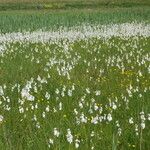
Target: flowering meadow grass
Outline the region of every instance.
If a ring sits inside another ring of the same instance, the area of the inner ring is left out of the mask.
[[[89,24],[85,24],[67,29],[63,27],[56,31],[51,30],[47,31],[40,30],[32,32],[16,32],[0,34],[0,150],[45,150],[49,149],[56,150],[72,150],[76,149],[85,150],[150,150],[150,61],[150,24],[138,23],[128,23],[92,26]]]

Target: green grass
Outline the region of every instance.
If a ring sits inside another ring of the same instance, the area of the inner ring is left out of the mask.
[[[150,6],[150,2],[147,0],[142,0],[144,1],[138,0],[118,0],[120,1],[116,0],[113,1],[109,0],[105,0],[107,1],[102,0],[98,1],[99,0],[73,0],[51,1],[27,1],[29,0],[21,1],[6,1],[8,0],[0,2],[0,10],[35,10],[46,9],[50,10],[67,9],[84,9],[82,8],[91,9],[100,9],[104,7],[107,8],[123,7],[127,8],[130,7],[128,8],[140,7]]]
[[[80,145],[79,149],[85,149],[90,150],[93,146],[95,150],[129,150],[133,149],[140,150],[148,150],[150,145],[149,140],[150,136],[149,123],[146,116],[150,113],[149,108],[150,104],[149,97],[149,74],[147,70],[148,63],[145,59],[149,52],[150,44],[150,38],[135,38],[124,39],[113,37],[107,40],[93,38],[88,40],[80,40],[70,43],[66,41],[53,44],[31,43],[16,43],[8,44],[7,51],[0,58],[1,62],[0,69],[0,83],[4,91],[4,96],[1,96],[0,114],[4,116],[4,120],[0,125],[0,145],[1,149],[12,150],[44,150],[48,149],[48,142],[50,138],[54,140],[54,145],[51,144],[51,149],[60,149],[75,150],[74,142],[70,145],[66,139],[67,128],[70,128],[74,138],[80,140]],[[31,101],[21,97],[21,91],[28,81],[31,81],[31,85],[30,94],[35,95],[35,100]],[[69,71],[70,79],[65,76],[58,74],[57,69],[63,66],[63,61],[73,66],[73,70]],[[102,116],[110,113],[114,119],[109,122],[104,120],[96,124],[91,123],[92,118],[97,115]],[[140,123],[141,123],[140,114],[143,110],[145,114],[146,120],[145,119],[146,128],[141,130]],[[76,124],[76,117],[80,117],[83,112],[87,119],[87,123]],[[54,136],[53,131],[56,127],[60,133],[59,137]],[[46,79],[47,83],[43,83],[37,80],[38,76]],[[74,84],[76,90],[72,90],[72,97],[67,94]],[[56,62],[50,67],[46,64],[55,58]],[[95,105],[104,110],[101,113],[97,110],[93,110]],[[132,96],[129,95],[126,89],[130,89],[130,84],[132,87]],[[110,105],[110,100],[118,107],[114,109]],[[98,96],[94,95],[96,90],[100,90],[101,94]],[[46,91],[51,94],[50,98],[45,98]],[[64,86],[66,86],[66,90],[64,90],[64,96],[60,96]],[[129,125],[129,119],[133,117],[134,123]],[[118,128],[122,128],[122,132],[119,137]],[[67,52],[63,43],[69,47],[69,51]],[[46,112],[46,118],[42,117],[42,112]],[[138,127],[137,136],[135,130],[135,124]],[[145,62],[139,66],[138,60]],[[86,88],[90,88],[90,93],[86,93]],[[72,65],[74,60],[78,60],[77,64]],[[62,110],[59,110],[60,101],[62,104]],[[47,112],[45,110],[49,106],[51,111]],[[113,61],[108,66],[109,58]],[[120,63],[117,63],[117,58],[121,59]],[[75,116],[74,109],[79,112]],[[90,107],[94,113],[89,113]],[[35,126],[39,123],[40,127],[39,129]],[[142,72],[142,76],[139,75],[138,71]],[[56,94],[56,89],[61,92]],[[25,112],[20,112],[22,107]],[[93,131],[95,136],[90,136]],[[79,103],[82,103],[83,107],[80,107]],[[37,121],[33,119],[35,114]],[[37,87],[37,93],[34,88],[34,87]],[[124,65],[125,71],[122,70]],[[116,125],[118,120],[119,126]],[[137,91],[133,92],[137,87]],[[10,107],[10,111],[6,109]],[[47,77],[50,73],[50,78]]]
[[[97,1],[90,1],[92,0],[84,1],[60,1],[62,2],[54,1],[31,1],[22,1],[21,2],[15,1],[14,2],[10,1],[0,2],[0,30],[2,33],[11,32],[23,31],[24,30],[31,31],[41,29],[47,30],[51,29],[56,30],[60,27],[70,27],[78,25],[85,23],[94,24],[104,24],[130,22],[135,22],[133,21],[139,22],[143,21],[149,23],[150,19],[150,9],[149,1],[146,0],[142,1],[139,0],[135,1],[126,1],[124,0],[120,1],[114,0],[116,1],[103,1],[105,0]]]
[[[2,55],[0,52],[0,150],[45,150],[49,149],[56,150],[75,150],[75,140],[79,139],[79,150],[115,150],[149,150],[150,129],[150,112],[149,108],[150,106],[149,95],[150,91],[149,60],[150,38],[137,36],[128,38],[112,37],[110,39],[100,38],[93,38],[78,40],[70,42],[69,39],[45,43],[41,41],[37,43],[25,42],[0,43],[0,51],[4,46],[6,50]],[[74,1],[71,3],[67,1],[62,3],[54,2],[47,3],[47,0],[43,2],[34,0],[30,4],[28,0],[19,4],[8,0],[0,4],[0,33],[5,33],[42,30],[47,30],[58,31],[58,29],[65,27],[69,29],[83,24],[87,24],[91,26],[101,25],[128,23],[133,22],[150,24],[150,16],[149,1],[114,1],[114,3],[109,1],[96,1],[93,5],[90,1],[84,2]],[[30,101],[28,96],[22,96],[21,92],[28,83],[29,89],[29,94],[34,96],[34,101]],[[73,141],[70,145],[66,137],[67,129],[70,129],[73,136]],[[97,116],[104,118],[96,124],[91,123],[92,119]],[[78,124],[77,119],[83,118],[82,113],[86,118],[87,122]],[[57,128],[60,133],[58,137],[54,134],[54,128]],[[107,120],[108,114],[112,115],[112,121]],[[146,127],[143,130],[141,126],[143,120]],[[130,118],[133,118],[133,123],[129,123]],[[49,144],[50,138],[55,143]],[[47,91],[50,95],[50,97],[45,96]],[[96,91],[100,91],[100,95],[95,94]],[[143,117],[140,112],[144,112],[144,120]],[[62,109],[59,108],[62,103]],[[1,116],[5,117],[1,120]],[[75,108],[78,113],[75,113]],[[121,128],[121,135],[119,133]],[[65,74],[67,70],[68,74]]]
[[[51,29],[56,30],[60,27],[70,27],[79,25],[84,24],[111,24],[115,23],[132,22],[140,22],[145,21],[143,22],[149,23],[150,21],[150,10],[147,6],[147,8],[142,8],[130,9],[132,8],[124,9],[104,9],[96,11],[90,10],[70,11],[68,10],[55,12],[57,11],[39,11],[28,11],[30,12],[21,11],[1,12],[0,15],[0,29],[2,33],[24,31],[22,30],[31,31],[41,29],[47,30]]]

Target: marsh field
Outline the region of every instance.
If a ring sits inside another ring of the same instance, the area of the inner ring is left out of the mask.
[[[148,0],[90,0],[31,0],[0,0],[0,150],[106,150],[150,150],[150,1]]]

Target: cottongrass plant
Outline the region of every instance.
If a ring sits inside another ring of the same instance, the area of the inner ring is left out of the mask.
[[[143,23],[126,23],[120,24],[97,26],[93,27],[89,25],[85,25],[80,27],[75,27],[71,30],[63,29],[57,32],[49,31],[40,31],[20,33],[9,33],[0,35],[0,131],[1,135],[0,140],[0,147],[3,149],[51,149],[87,149],[103,150],[116,149],[129,150],[133,149],[148,150],[150,147],[149,141],[150,137],[150,103],[149,99],[150,87],[150,55],[149,51],[150,47],[150,26]]]

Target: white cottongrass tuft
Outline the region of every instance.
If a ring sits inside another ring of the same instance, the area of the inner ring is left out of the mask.
[[[67,129],[67,134],[66,135],[67,141],[71,144],[73,141],[73,136],[70,129]]]

